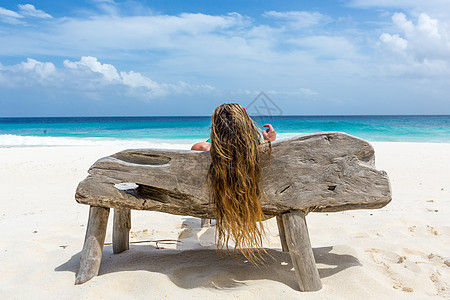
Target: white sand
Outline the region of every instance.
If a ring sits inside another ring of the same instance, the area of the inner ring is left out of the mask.
[[[450,210],[450,144],[402,143],[374,143],[378,169],[385,169],[390,177],[393,190],[393,201],[383,209],[355,211],[325,214],[312,213],[307,217],[311,239],[324,289],[314,293],[299,293],[289,254],[279,252],[280,245],[274,219],[267,221],[271,234],[267,242],[268,251],[273,257],[266,266],[257,268],[244,263],[237,264],[232,258],[217,256],[214,250],[214,229],[199,229],[199,219],[150,212],[132,211],[132,240],[181,239],[181,244],[159,244],[159,250],[154,243],[132,244],[130,250],[113,256],[111,246],[105,246],[99,276],[80,286],[75,286],[74,281],[84,238],[88,207],[75,203],[74,194],[78,182],[86,176],[88,167],[98,158],[123,149],[123,146],[0,148],[0,299],[48,298],[91,299],[104,298],[187,299],[193,298],[206,299],[367,299],[450,298],[450,292]],[[111,227],[109,225],[106,242],[111,242]]]

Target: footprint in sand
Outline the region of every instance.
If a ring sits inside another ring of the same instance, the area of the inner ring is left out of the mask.
[[[450,262],[448,258],[444,258],[443,256],[437,254],[431,253],[427,256],[427,257],[429,261],[435,264],[444,265],[445,265],[448,267],[450,266]]]
[[[394,290],[395,289],[399,289],[405,292],[408,292],[411,293],[415,291],[413,289],[409,287],[405,287],[400,284],[397,284],[393,285]]]
[[[435,229],[431,226],[427,225],[427,232],[431,234],[436,236],[439,235],[436,229]]]
[[[365,250],[365,252],[380,253],[384,252],[382,251],[384,250],[373,248]]]
[[[395,265],[400,264],[405,268],[411,271],[416,272],[421,272],[421,269],[414,269],[413,265],[416,265],[412,262],[408,261],[406,256],[401,256],[394,252],[385,252],[379,249],[373,248],[364,251],[372,253],[372,260],[376,263],[384,267],[386,275],[393,281],[393,288],[400,290],[404,292],[410,293],[414,292],[413,288],[409,287],[403,282],[402,277],[398,272],[398,267],[394,267]]]
[[[141,238],[150,236],[154,235],[155,231],[156,230],[153,230],[149,233],[148,229],[142,229],[144,230],[134,231],[130,231],[130,238]]]
[[[435,272],[430,275],[430,279],[434,284],[436,288],[437,294],[443,297],[450,297],[450,289],[449,291],[448,286],[441,278],[441,273],[438,271]]]

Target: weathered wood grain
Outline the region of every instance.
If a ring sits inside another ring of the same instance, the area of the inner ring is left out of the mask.
[[[285,228],[283,222],[282,216],[276,216],[276,218],[279,234],[281,244],[283,253],[284,252],[289,252],[289,250],[286,239],[286,235]]]
[[[129,234],[131,226],[131,214],[130,209],[122,209],[114,208],[113,231],[113,254],[117,254],[129,249]]]
[[[110,209],[108,208],[91,206],[89,211],[88,226],[87,225],[85,240],[80,259],[80,265],[79,270],[76,275],[76,279],[75,284],[81,284],[89,280],[98,274],[100,266],[108,219]]]
[[[367,209],[383,207],[392,200],[388,176],[385,172],[376,170],[374,166],[374,151],[371,145],[365,141],[343,133],[329,132],[300,136],[285,140],[274,142],[270,165],[266,160],[264,166],[263,187],[266,196],[261,199],[263,211],[268,217],[293,210],[302,210],[308,212],[329,212],[354,209]],[[76,200],[80,203],[97,206],[127,209],[150,210],[182,215],[189,215],[201,218],[215,218],[213,207],[209,204],[206,177],[210,162],[210,152],[171,150],[140,149],[126,150],[98,160],[89,170],[89,176],[79,184],[76,193]],[[114,184],[135,183],[135,188],[124,190],[117,189]]]
[[[282,218],[286,235],[286,239],[290,254],[297,278],[299,284],[300,290],[305,292],[310,291],[316,291],[320,290],[322,286],[315,260],[313,254],[306,222],[305,217],[305,213],[301,211],[294,211],[282,215]]]

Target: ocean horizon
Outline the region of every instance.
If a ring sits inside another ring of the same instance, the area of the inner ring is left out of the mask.
[[[157,148],[184,148],[196,142],[203,141],[209,139],[210,123],[210,116],[133,116],[131,117],[0,117],[0,147],[84,145],[129,145],[138,147]],[[262,125],[269,123],[273,125],[278,135],[278,140],[298,135],[316,132],[333,131],[343,132],[373,142],[417,142],[450,143],[450,115],[352,115],[342,116],[324,115],[308,116],[304,115],[258,116],[253,115],[252,118],[257,126],[262,130]]]

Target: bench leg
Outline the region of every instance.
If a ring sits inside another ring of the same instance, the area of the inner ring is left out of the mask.
[[[297,278],[299,284],[300,290],[305,292],[310,291],[316,291],[320,290],[322,286],[310,243],[310,241],[304,212],[300,211],[295,211],[281,215],[285,230],[287,243]]]
[[[282,218],[281,216],[276,216],[277,226],[278,224],[279,235],[283,252],[289,252],[289,249],[286,241],[286,237],[285,230]]]
[[[114,208],[113,231],[113,254],[117,254],[129,249],[129,234],[131,226],[131,214],[130,209],[122,209]]]
[[[203,219],[202,217],[201,222],[201,227],[203,228],[207,228],[211,227],[211,219]]]
[[[77,272],[75,284],[81,284],[86,282],[98,274],[101,261],[103,247],[105,238],[109,212],[109,208],[90,206],[89,217],[83,249],[81,254],[79,271]]]

